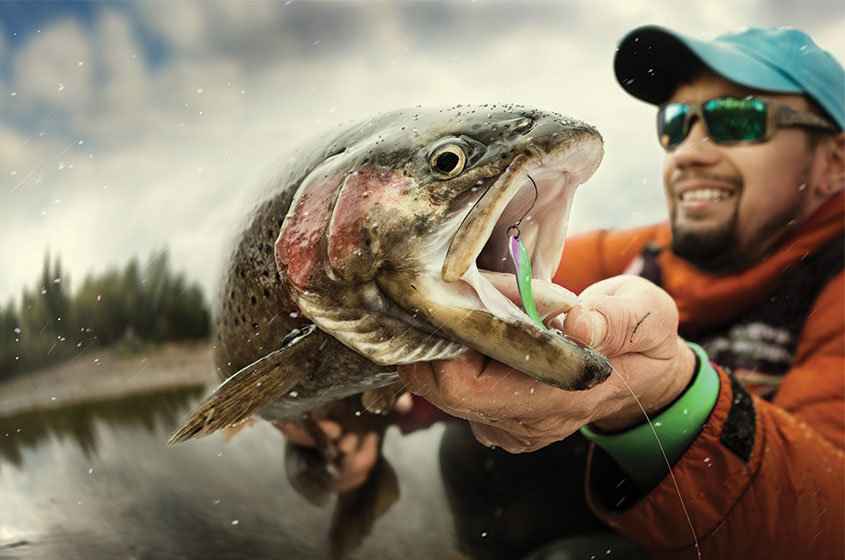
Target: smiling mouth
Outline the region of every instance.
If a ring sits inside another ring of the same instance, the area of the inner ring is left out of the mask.
[[[718,202],[729,199],[736,195],[732,190],[717,188],[699,188],[684,191],[679,196],[681,203],[699,203]]]

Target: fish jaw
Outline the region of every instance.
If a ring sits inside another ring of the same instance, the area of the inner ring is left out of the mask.
[[[603,151],[600,137],[587,136],[572,146],[565,144],[546,154],[539,156],[518,156],[498,180],[471,209],[453,237],[441,268],[441,276],[445,282],[453,282],[463,277],[485,248],[503,262],[507,262],[508,229],[520,221],[520,235],[529,252],[535,278],[550,280],[556,270],[562,256],[572,199],[576,188],[592,176],[601,161]],[[534,192],[528,176],[538,184],[536,203],[532,203]],[[503,266],[493,262],[494,270]]]
[[[424,270],[381,270],[376,279],[379,288],[406,311],[433,325],[437,332],[555,387],[570,390],[588,389],[606,380],[612,370],[608,360],[598,352],[580,346],[557,331],[541,327],[534,323],[520,306],[503,293],[502,282],[516,282],[507,249],[509,228],[520,221],[520,236],[529,251],[534,281],[548,287],[562,256],[569,212],[575,189],[592,175],[600,163],[603,152],[600,136],[586,133],[543,154],[520,155],[468,211],[449,242],[439,272],[430,266]],[[543,289],[545,320],[570,310],[578,301],[576,296],[562,288],[558,289]],[[536,193],[528,176],[537,183]]]
[[[388,365],[457,357],[471,347],[551,385],[569,390],[587,388],[606,379],[611,367],[604,357],[532,322],[526,313],[489,280],[496,273],[514,276],[508,257],[508,227],[520,222],[520,237],[528,251],[535,281],[550,283],[562,255],[569,210],[576,187],[588,179],[600,163],[603,153],[601,136],[589,125],[532,112],[534,127],[514,134],[531,136],[481,157],[477,166],[453,180],[434,180],[419,172],[426,159],[415,159],[399,168],[387,162],[357,160],[351,149],[317,167],[296,193],[276,244],[276,259],[281,278],[293,302],[317,327],[377,364]],[[573,294],[557,299],[543,309],[566,312],[578,301]],[[536,199],[531,179],[537,183]]]
[[[467,284],[460,282],[445,284],[433,277],[400,274],[380,274],[376,282],[385,293],[409,308],[409,312],[422,316],[444,336],[461,341],[467,346],[525,373],[546,384],[565,390],[581,390],[588,389],[606,380],[611,370],[610,364],[603,355],[589,348],[583,348],[555,331],[539,328],[522,313],[514,311],[510,313],[493,313],[482,306],[480,301],[466,293],[471,290]]]

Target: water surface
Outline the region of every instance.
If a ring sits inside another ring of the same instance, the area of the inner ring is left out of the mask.
[[[283,470],[284,443],[280,433],[266,422],[258,422],[228,439],[222,434],[174,446],[165,444],[174,427],[211,389],[199,386],[25,413],[0,419],[0,559],[65,559],[278,558],[328,558],[328,533],[333,503],[321,508],[311,504],[292,490]],[[388,513],[376,522],[372,533],[349,558],[460,558],[451,515],[440,478],[437,454],[442,425],[402,437],[394,427],[387,432],[384,450],[398,476],[401,496]]]

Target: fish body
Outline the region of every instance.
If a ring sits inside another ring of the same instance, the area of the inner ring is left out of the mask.
[[[548,287],[562,255],[569,210],[575,188],[591,177],[603,155],[601,136],[592,126],[560,115],[515,105],[485,105],[396,111],[351,124],[299,151],[266,189],[234,245],[215,310],[214,359],[221,377],[227,380],[174,437],[174,442],[206,434],[260,411],[263,417],[284,422],[333,400],[397,382],[396,364],[452,358],[474,349],[556,387],[571,390],[589,388],[607,378],[611,368],[603,356],[573,343],[560,333],[540,326],[497,288],[504,281],[515,281],[513,263],[509,257],[509,228],[518,221],[534,279],[544,286],[538,297],[556,300],[558,313],[570,309],[578,299],[562,288]]]

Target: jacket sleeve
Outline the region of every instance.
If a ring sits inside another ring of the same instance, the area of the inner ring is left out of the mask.
[[[620,468],[602,451],[594,447],[588,461],[587,490],[592,509],[609,525],[650,550],[656,558],[695,558],[693,529],[703,558],[845,558],[845,456],[842,449],[845,436],[845,289],[842,273],[831,281],[817,300],[805,324],[793,364],[772,404],[749,394],[737,381],[720,371],[720,390],[714,409],[698,436],[674,466],[671,473],[645,496],[635,495]]]

